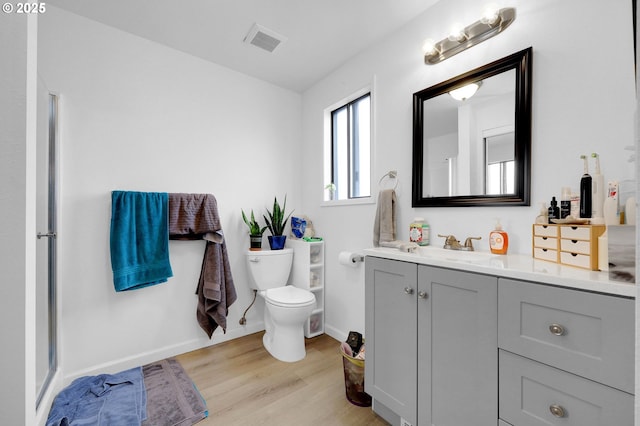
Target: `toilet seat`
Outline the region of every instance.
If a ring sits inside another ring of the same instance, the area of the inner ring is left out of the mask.
[[[303,307],[315,303],[315,296],[309,291],[288,285],[286,286],[267,290],[264,296],[266,301],[273,305],[283,307]]]

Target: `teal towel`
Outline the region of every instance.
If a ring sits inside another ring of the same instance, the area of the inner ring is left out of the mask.
[[[138,289],[165,282],[173,275],[169,259],[168,204],[168,193],[120,191],[112,191],[112,209],[110,243],[111,260],[115,290],[120,291]]]

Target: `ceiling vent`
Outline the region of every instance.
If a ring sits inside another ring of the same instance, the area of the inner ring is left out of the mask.
[[[288,39],[281,35],[258,24],[254,24],[246,36],[243,41],[265,50],[272,53],[281,43],[286,41]]]

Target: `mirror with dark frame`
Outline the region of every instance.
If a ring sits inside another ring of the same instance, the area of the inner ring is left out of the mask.
[[[477,206],[504,205],[518,206],[530,205],[531,109],[531,73],[532,47],[506,57],[415,93],[413,97],[413,142],[412,207]],[[476,93],[455,96],[456,89],[470,89]]]

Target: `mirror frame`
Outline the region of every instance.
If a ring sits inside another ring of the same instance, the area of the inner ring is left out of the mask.
[[[532,47],[523,50],[420,91],[413,94],[413,112],[412,207],[457,207],[480,206],[530,206],[531,136],[532,59]],[[476,81],[496,75],[512,69],[516,69],[515,84],[515,120],[514,125],[515,153],[515,194],[423,197],[424,153],[424,134],[423,105],[425,101]]]

